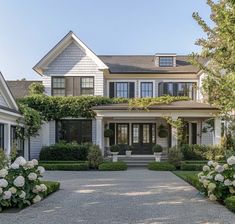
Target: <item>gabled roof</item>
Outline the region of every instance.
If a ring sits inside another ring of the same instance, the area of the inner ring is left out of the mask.
[[[138,74],[144,73],[155,74],[157,73],[162,74],[171,73],[169,74],[178,73],[182,73],[180,74],[189,73],[194,73],[194,74],[198,73],[200,69],[195,66],[192,65],[189,61],[189,56],[184,55],[180,55],[176,56],[176,67],[157,67],[155,64],[155,55],[100,55],[99,58],[109,67],[110,73],[123,74],[133,74],[140,73]]]
[[[35,81],[22,80],[18,81],[7,81],[7,83],[15,99],[23,98],[24,97],[28,95],[29,93],[29,86],[33,83],[37,83],[42,84],[42,81]]]
[[[16,112],[18,112],[18,110],[19,110],[14,98],[4,78],[1,72],[0,73],[0,89],[3,95],[4,99],[6,102],[8,106],[9,107],[6,107],[7,110],[7,108],[11,110],[12,110]]]
[[[84,44],[71,30],[64,38],[60,41],[43,57],[33,68],[35,71],[41,75],[43,74],[43,70],[46,69],[49,64],[71,43],[73,42],[75,43],[82,48],[89,57],[94,60],[94,61],[101,70],[105,69],[109,69],[108,68],[103,61],[98,58],[95,53]]]

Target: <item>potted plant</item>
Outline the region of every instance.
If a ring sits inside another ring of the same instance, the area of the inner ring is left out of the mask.
[[[157,144],[155,144],[152,149],[153,153],[154,153],[155,159],[156,162],[160,162],[160,160],[162,153],[163,149],[161,145]]]
[[[127,157],[131,157],[132,149],[133,151],[133,146],[129,145],[126,145],[126,151],[125,149],[126,155]]]
[[[164,138],[168,136],[168,132],[166,127],[165,126],[161,124],[158,129],[159,131],[158,130],[158,135],[160,138]]]
[[[120,146],[118,145],[112,145],[110,148],[110,149],[112,156],[112,160],[113,162],[117,162],[118,160],[118,156],[116,155],[118,155],[120,150]]]
[[[113,137],[114,133],[112,129],[105,129],[104,132],[104,137],[109,138]]]

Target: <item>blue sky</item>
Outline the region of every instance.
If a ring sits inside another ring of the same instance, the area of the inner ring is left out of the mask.
[[[0,40],[0,69],[7,80],[12,80],[24,78],[29,79],[40,79],[40,77],[31,69],[59,40],[71,30],[97,54],[154,54],[158,52],[185,54],[201,50],[193,44],[197,38],[204,36],[200,28],[192,18],[192,13],[197,10],[202,17],[208,21],[210,12],[209,8],[206,4],[206,0],[101,0],[7,0],[0,3],[1,12],[0,15],[0,27],[1,31]]]

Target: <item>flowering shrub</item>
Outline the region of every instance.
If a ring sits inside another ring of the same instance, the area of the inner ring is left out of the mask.
[[[205,165],[203,167],[203,172],[199,173],[198,175],[199,181],[202,185],[205,192],[208,196],[210,200],[217,200],[222,201],[228,197],[235,195],[235,156],[232,156],[227,159],[227,163],[222,165],[217,163],[218,162],[210,161]]]
[[[12,164],[0,170],[0,211],[5,207],[17,207],[21,208],[32,203],[39,202],[42,198],[47,189],[46,184],[41,184],[39,179],[45,171],[44,167],[38,166],[38,161],[34,159],[30,161],[26,161],[23,157],[18,157]]]

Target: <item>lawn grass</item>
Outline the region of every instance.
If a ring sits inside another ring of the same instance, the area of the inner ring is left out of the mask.
[[[55,191],[59,190],[60,186],[60,183],[55,181],[51,181],[41,180],[41,182],[40,180],[41,184],[45,184],[47,187],[47,191],[45,193],[44,197],[46,197],[52,193],[57,192]]]
[[[199,172],[197,171],[173,171],[174,174],[179,177],[193,186],[198,190],[201,191],[203,190],[201,185],[199,181],[197,176]]]

